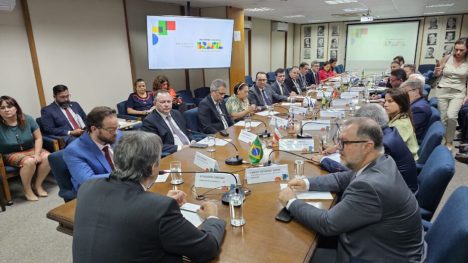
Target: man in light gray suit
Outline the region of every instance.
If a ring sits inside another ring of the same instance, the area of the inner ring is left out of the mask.
[[[249,93],[248,97],[250,105],[254,104],[257,106],[257,110],[265,110],[269,106],[273,105],[275,103],[288,100],[287,97],[279,95],[272,91],[271,87],[267,83],[267,77],[265,72],[258,72],[256,75],[256,81],[253,86],[249,88]]]
[[[289,182],[288,187],[280,192],[279,200],[299,222],[325,236],[339,236],[336,262],[348,262],[352,259],[358,259],[373,262],[418,262],[423,261],[425,253],[421,220],[417,201],[405,183],[394,161],[391,157],[382,154],[382,147],[383,135],[379,125],[369,118],[354,118],[347,121],[340,136],[339,147],[342,161],[352,170],[306,179],[295,179]],[[301,200],[297,200],[293,189],[300,190],[330,191],[341,194],[341,200],[329,210],[322,210],[308,204]]]

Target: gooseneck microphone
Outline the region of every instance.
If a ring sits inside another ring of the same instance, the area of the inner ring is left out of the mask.
[[[267,131],[268,125],[263,120],[255,118],[252,118],[252,120],[258,121],[262,123],[263,124],[265,128],[264,132],[260,133],[257,133],[257,137],[258,136],[262,138],[266,138],[271,137],[271,133]]]
[[[216,138],[227,142],[235,148],[236,152],[236,156],[234,157],[230,157],[225,160],[225,163],[228,165],[240,165],[243,163],[243,159],[239,156],[239,151],[236,145],[233,143],[225,139],[221,138]],[[200,132],[198,132],[187,129],[189,132],[194,133],[194,132],[205,136],[209,136],[210,135]]]
[[[281,150],[277,149],[279,150],[275,150],[271,151],[268,157],[268,162],[263,165],[266,166],[272,165],[271,164],[271,157],[274,152],[282,152],[304,159],[308,161],[315,162],[310,158],[308,158],[302,155],[294,153],[289,151]],[[317,152],[312,152],[315,153],[319,153]]]

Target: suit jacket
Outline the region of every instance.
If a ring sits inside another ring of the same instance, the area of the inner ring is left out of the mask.
[[[219,113],[217,110],[215,105],[210,95],[206,96],[199,104],[198,109],[199,107],[198,117],[200,125],[201,131],[206,134],[214,134],[220,131],[225,129]],[[234,124],[228,113],[224,102],[220,103],[221,112],[222,111],[227,122],[228,126],[232,126]]]
[[[254,104],[259,107],[263,110],[266,109],[266,104],[261,92],[259,88],[255,85],[253,85],[253,86],[249,88],[249,93],[248,97],[249,101],[250,104]],[[264,88],[266,96],[268,96],[272,102],[273,103],[274,103],[287,100],[287,97],[282,96],[274,92],[271,87],[268,85]]]
[[[312,71],[310,69],[309,71],[306,75],[306,80],[308,84],[309,85],[316,84],[320,84],[319,76],[319,72],[315,73],[316,74],[316,78],[314,75]]]
[[[281,95],[281,93],[279,85],[277,81],[274,81],[270,86],[272,91],[278,95],[279,95],[280,101],[287,101],[288,97],[289,97],[290,93],[289,89],[286,86],[284,82],[283,85],[283,95]],[[274,101],[273,103],[280,102],[278,101]]]
[[[72,131],[73,129],[67,118],[63,113],[59,105],[53,102],[45,107],[41,109],[41,129],[44,135],[63,136],[65,137],[64,140],[67,144],[77,137],[67,135],[68,131]],[[86,122],[86,114],[81,107],[78,102],[70,102],[70,108],[77,114],[82,118],[83,122]]]
[[[342,193],[341,200],[329,210],[322,210],[308,204],[301,200],[295,200],[290,204],[289,209],[292,215],[303,224],[321,234],[328,236],[338,235],[339,237],[336,262],[349,262],[350,258],[356,258],[373,262],[419,262],[424,256],[424,244],[422,227],[418,204],[413,193],[409,190],[401,176],[392,158],[384,155],[371,162],[352,182],[353,171],[340,172],[308,179],[310,184],[309,190],[322,191],[328,191]]]
[[[296,86],[291,78],[287,77],[284,82],[284,83],[291,93],[291,91],[293,91],[297,93],[299,96],[302,92],[302,89],[299,80],[296,80],[296,82],[298,85],[298,87]],[[299,90],[298,88],[299,86]]]
[[[77,139],[72,142],[68,147],[64,149],[64,153],[63,158],[71,174],[71,181],[76,192],[82,183],[90,179],[108,177],[112,170],[104,155],[91,138],[88,132],[86,132]],[[116,143],[120,138],[122,134],[118,131]]]
[[[159,135],[163,143],[163,147],[162,151],[170,154],[177,151],[177,145],[174,144],[174,137],[172,132],[170,128],[163,119],[157,110],[153,110],[143,121],[143,125],[141,130],[153,133]],[[171,110],[170,115],[171,113],[172,118],[177,124],[182,132],[187,136],[190,141],[192,140],[191,134],[187,131],[186,124],[185,120],[182,115],[178,110]]]
[[[198,229],[183,217],[175,200],[162,195],[144,191],[141,185],[137,182],[101,178],[96,180],[91,180],[82,185],[78,193],[73,238],[73,262],[182,262],[182,255],[189,257],[194,262],[206,262],[214,258],[219,254],[226,224],[223,220],[214,218],[208,219]]]
[[[417,171],[416,164],[412,155],[405,143],[398,132],[397,128],[391,127],[385,127],[383,130],[383,142],[385,154],[386,154],[393,158],[396,164],[398,169],[406,183],[412,192],[416,194],[418,189],[418,184]],[[321,162],[320,166],[325,170],[332,173],[335,172],[346,171],[350,169],[337,162],[329,158],[324,158]]]
[[[415,133],[419,144],[422,141],[426,133],[426,132],[429,128],[429,121],[432,115],[431,107],[430,105],[425,98],[422,97],[412,102],[410,107],[411,109],[414,127],[415,127]]]

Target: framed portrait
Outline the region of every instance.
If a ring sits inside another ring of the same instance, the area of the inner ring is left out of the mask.
[[[438,29],[438,18],[436,17],[432,17],[431,19],[430,17],[428,29]]]
[[[330,35],[335,36],[339,36],[339,30],[338,25],[332,25],[332,34]]]
[[[445,38],[445,43],[454,43],[455,41],[455,36],[456,32],[454,31],[446,31]]]
[[[311,38],[304,38],[304,48],[310,48],[311,46]]]
[[[310,37],[311,35],[311,27],[309,26],[305,26],[307,27],[303,27],[304,37]]]
[[[318,37],[317,40],[317,47],[324,47],[324,37]]]
[[[323,47],[319,47],[318,49],[317,47],[317,53],[316,55],[317,59],[323,59],[324,57],[324,49]]]
[[[317,36],[324,36],[325,26],[321,25],[322,26],[318,26],[317,31]]]
[[[427,45],[436,45],[437,43],[437,33],[429,33],[427,36]]]
[[[302,58],[306,59],[310,59],[311,58],[311,54],[310,49],[304,49],[304,57]]]
[[[447,19],[446,30],[455,30],[456,28],[457,18],[455,17],[450,17],[448,18]]]
[[[330,48],[333,49],[337,49],[338,47],[338,38],[332,38],[330,44]]]
[[[433,59],[434,57],[434,51],[435,51],[434,47],[427,47],[425,55],[426,60],[427,59]]]
[[[330,59],[337,59],[337,50],[330,50]]]

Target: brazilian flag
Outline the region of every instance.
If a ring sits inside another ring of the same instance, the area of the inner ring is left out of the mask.
[[[263,156],[263,150],[262,145],[258,137],[258,135],[254,141],[253,141],[249,151],[249,159],[252,165],[253,164],[258,164],[261,160]]]

